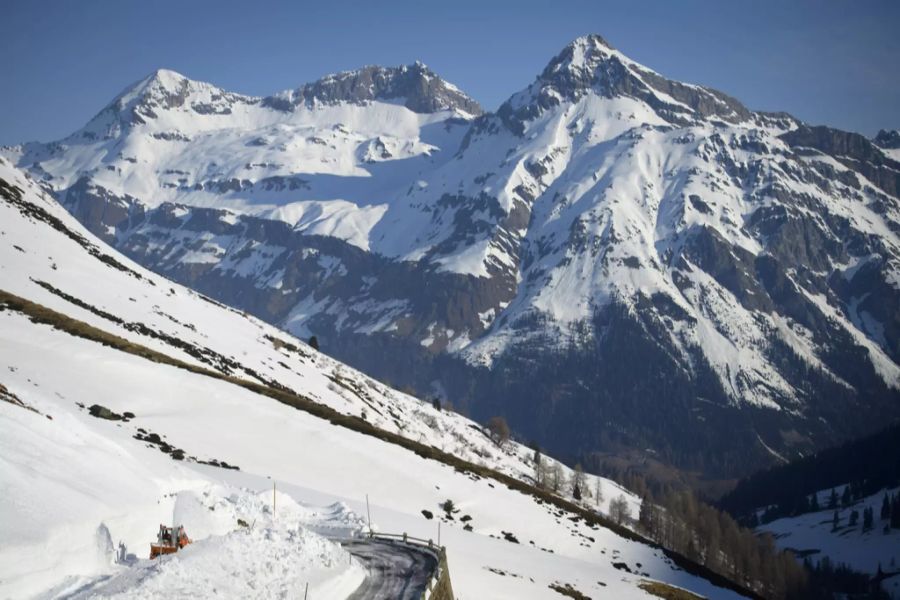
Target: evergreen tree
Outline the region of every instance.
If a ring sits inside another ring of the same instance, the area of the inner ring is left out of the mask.
[[[585,490],[585,477],[583,469],[580,463],[575,465],[572,476],[572,482],[571,480],[573,498],[580,501]]]
[[[832,525],[832,531],[836,531],[838,529],[840,522],[840,518],[839,513],[836,509],[833,514]]]
[[[849,523],[850,526],[855,526],[858,522],[859,518],[859,514],[858,510],[854,509],[850,514]]]
[[[887,492],[885,492],[882,503],[880,516],[882,520],[889,520],[891,513],[891,507],[890,500],[888,496]]]
[[[894,495],[891,505],[890,518],[890,525],[892,529],[900,529],[900,493]]]
[[[760,521],[757,512],[753,511],[748,521],[748,526],[752,529],[759,527]]]
[[[816,493],[813,493],[810,499],[809,506],[811,511],[816,512],[820,509]]]
[[[643,496],[639,514],[639,523],[645,532],[653,538],[653,517],[649,499],[646,494]]]
[[[314,335],[309,338],[308,345],[314,349],[314,350],[319,351],[319,345],[317,337]]]
[[[832,488],[829,498],[828,505],[828,509],[832,510],[837,508],[838,497],[834,488]]]
[[[852,502],[851,490],[848,484],[844,489],[842,496],[841,501],[843,507],[849,507]]]
[[[602,502],[604,498],[603,495],[601,481],[600,477],[597,477],[596,480],[594,496],[595,502],[598,507]]]
[[[439,412],[441,411],[441,403],[440,398],[436,397],[435,396],[432,400],[432,404],[433,408]]]

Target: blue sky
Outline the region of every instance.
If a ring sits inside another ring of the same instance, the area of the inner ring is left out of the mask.
[[[161,66],[236,92],[264,95],[311,81],[325,74],[369,64],[398,65],[420,60],[491,109],[532,81],[552,56],[578,35],[597,32],[629,56],[667,76],[720,89],[755,109],[788,111],[809,122],[827,124],[872,135],[880,128],[900,128],[900,2],[893,0],[822,1],[629,1],[490,1],[346,2],[339,0],[299,2],[179,0],[154,2],[81,0],[77,1],[0,0],[2,14],[0,112],[0,144],[58,139],[81,127],[123,88]]]

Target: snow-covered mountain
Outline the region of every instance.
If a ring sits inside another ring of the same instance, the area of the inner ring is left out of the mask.
[[[900,167],[887,134],[876,139],[800,122],[789,115],[754,112],[721,92],[668,79],[632,61],[598,36],[585,36],[566,47],[527,88],[515,94],[494,113],[483,113],[475,102],[420,64],[394,69],[366,67],[263,99],[238,96],[164,70],[127,89],[84,128],[61,142],[6,148],[5,156],[43,182],[88,229],[143,265],[300,336],[315,334],[331,354],[382,378],[447,398],[480,419],[504,412],[516,430],[570,457],[623,447],[649,449],[668,462],[727,476],[869,431],[900,411]]]
[[[622,536],[500,482],[444,463],[263,394],[257,390],[281,391],[377,427],[525,481],[534,474],[533,452],[513,441],[498,447],[475,422],[393,390],[318,352],[280,330],[145,270],[91,235],[36,182],[0,158],[0,513],[0,597],[170,597],[171,591],[204,595],[212,591],[244,597],[296,596],[307,582],[311,598],[342,598],[364,576],[359,565],[327,538],[360,532],[368,494],[375,529],[437,539],[446,546],[457,598],[558,598],[551,586],[570,586],[590,596],[647,597],[640,587],[655,579],[714,598],[739,597],[677,567],[661,550]],[[185,526],[195,543],[158,566],[145,559],[158,524],[174,520]],[[607,512],[611,500],[623,495],[635,517],[640,501],[610,481],[587,476],[586,493],[601,485],[604,501],[587,500],[586,506]],[[449,498],[458,511],[442,516],[440,506]],[[270,505],[276,481],[277,509]]]

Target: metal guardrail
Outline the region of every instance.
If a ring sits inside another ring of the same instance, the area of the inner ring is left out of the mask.
[[[415,546],[432,554],[437,562],[436,568],[429,579],[426,590],[423,594],[422,600],[453,600],[452,586],[450,580],[446,550],[445,546],[439,546],[431,539],[427,539],[410,536],[405,532],[401,534],[384,533],[369,531],[362,537],[370,539],[375,539],[393,543],[400,542],[407,545]]]

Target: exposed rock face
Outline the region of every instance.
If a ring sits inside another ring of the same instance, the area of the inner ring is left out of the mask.
[[[846,132],[822,126],[812,127],[802,125],[796,129],[785,134],[781,137],[793,147],[803,147],[816,149],[834,157],[845,166],[859,172],[885,192],[895,197],[900,196],[900,163],[887,157],[870,141],[862,135],[850,132]]]
[[[341,102],[363,103],[379,100],[404,99],[404,106],[417,113],[432,113],[445,110],[459,110],[474,116],[480,115],[482,110],[479,104],[440,78],[420,62],[411,65],[391,68],[370,66],[354,71],[345,72],[330,76],[287,93],[267,98],[262,102],[279,110],[291,110],[300,105],[313,105],[317,103],[333,104]]]
[[[683,467],[728,477],[868,431],[900,414],[900,164],[891,154],[889,133],[871,141],[856,134],[807,125],[784,113],[756,113],[715,90],[669,80],[634,62],[596,36],[586,36],[561,51],[529,87],[513,96],[494,114],[482,114],[476,103],[419,64],[397,69],[365,67],[264,99],[241,97],[163,71],[126,92],[82,131],[58,143],[7,149],[5,153],[48,185],[90,230],[150,268],[304,337],[315,334],[325,351],[392,383],[443,396],[478,419],[504,413],[514,429],[561,454],[576,458],[597,450],[640,449]]]
[[[882,148],[889,149],[900,149],[900,131],[896,130],[880,130],[873,140],[875,144]]]

